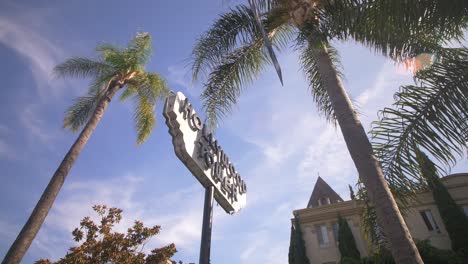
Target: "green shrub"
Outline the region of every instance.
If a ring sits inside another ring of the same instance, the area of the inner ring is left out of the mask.
[[[427,239],[422,241],[417,241],[416,243],[419,252],[425,264],[461,264],[468,263],[468,260],[463,258],[455,253],[454,251],[450,250],[445,250],[439,249],[431,245]]]
[[[342,264],[360,264],[362,263],[360,259],[345,257],[343,258],[341,258],[339,263]]]
[[[361,260],[361,264],[395,264],[395,262],[389,250],[388,250],[384,248],[379,251],[379,252],[367,257],[362,258]]]
[[[445,250],[439,249],[431,245],[429,240],[425,240],[421,241],[416,241],[416,245],[422,259],[425,264],[464,264],[468,263],[468,259],[467,259],[451,250]],[[360,263],[363,264],[395,264],[395,263],[391,254],[388,250],[382,249],[377,253],[367,257],[362,258]]]

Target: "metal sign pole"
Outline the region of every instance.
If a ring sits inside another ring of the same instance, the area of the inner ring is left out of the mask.
[[[205,191],[204,207],[203,216],[202,232],[200,249],[200,253],[199,264],[210,264],[210,250],[211,242],[212,224],[213,206],[214,186],[212,185],[206,188]]]

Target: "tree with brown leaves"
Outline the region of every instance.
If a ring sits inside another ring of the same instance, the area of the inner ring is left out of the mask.
[[[173,263],[170,259],[177,251],[174,243],[162,247],[151,250],[149,254],[145,254],[143,250],[149,239],[159,233],[161,228],[160,226],[147,227],[140,221],[135,221],[133,226],[127,229],[127,234],[112,231],[113,227],[121,221],[122,217],[122,210],[117,208],[109,208],[104,205],[96,205],[92,208],[101,218],[100,223],[96,223],[89,217],[83,218],[80,223],[80,227],[74,229],[72,233],[73,237],[76,242],[82,242],[81,244],[70,248],[68,253],[64,257],[54,263],[48,259],[41,259],[35,262],[35,264],[60,264],[71,263],[96,264],[104,263],[135,264],[160,264]]]

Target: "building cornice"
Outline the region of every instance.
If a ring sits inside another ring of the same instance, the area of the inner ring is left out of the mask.
[[[300,209],[292,212],[298,218],[300,223],[302,224],[319,221],[332,219],[337,218],[338,214],[344,217],[349,216],[356,215],[360,215],[364,208],[364,202],[356,200],[347,201],[311,208]]]

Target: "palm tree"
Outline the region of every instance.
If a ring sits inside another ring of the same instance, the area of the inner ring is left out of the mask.
[[[244,86],[253,81],[266,65],[275,61],[269,55],[262,39],[267,36],[276,50],[281,50],[295,36],[296,45],[301,51],[301,60],[304,72],[309,80],[313,98],[320,112],[329,120],[339,124],[349,151],[357,169],[361,180],[367,188],[370,201],[376,205],[377,218],[389,241],[392,253],[397,263],[422,263],[421,259],[396,203],[385,180],[382,170],[374,154],[370,143],[341,81],[337,65],[337,55],[330,43],[331,39],[353,39],[371,47],[378,52],[396,59],[402,59],[413,56],[421,52],[435,52],[440,48],[439,44],[447,39],[460,37],[463,31],[465,10],[463,1],[454,1],[454,5],[461,8],[454,13],[448,12],[452,7],[440,0],[420,2],[415,1],[353,0],[316,1],[310,0],[285,0],[257,2],[261,19],[261,26],[256,23],[255,15],[249,7],[240,5],[221,16],[205,34],[200,38],[193,51],[193,79],[196,80],[201,74],[206,73],[208,79],[202,96],[206,113],[212,125],[232,111],[232,106],[236,104]],[[261,27],[266,31],[264,35],[261,31]]]
[[[137,143],[141,144],[148,138],[155,124],[154,108],[157,100],[164,98],[168,93],[165,81],[156,73],[147,72],[144,67],[150,59],[151,51],[151,36],[146,33],[138,33],[130,42],[127,48],[121,49],[109,44],[99,45],[96,50],[100,57],[96,60],[80,57],[71,58],[56,66],[54,70],[60,77],[70,76],[75,77],[91,77],[92,81],[87,96],[79,97],[76,101],[66,112],[64,122],[64,128],[70,128],[73,132],[83,127],[78,137],[58,167],[29,218],[6,255],[2,263],[19,263],[35,237],[44,221],[69,172],[75,161],[102,117],[108,105],[118,91],[124,89],[119,99],[123,100],[133,97],[135,102],[135,109],[134,116],[137,134]]]

